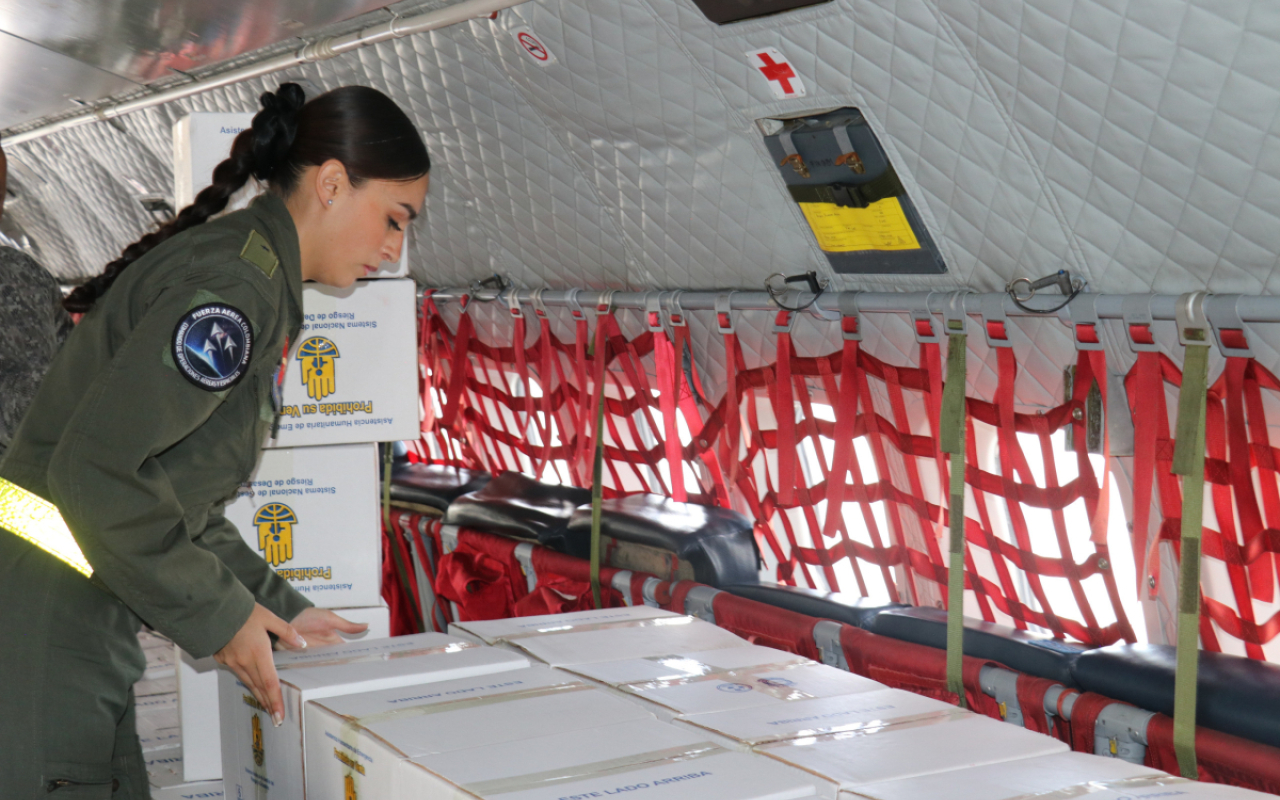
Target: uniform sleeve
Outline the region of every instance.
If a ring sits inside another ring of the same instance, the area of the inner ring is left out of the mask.
[[[256,601],[286,621],[290,621],[313,604],[268,566],[262,557],[246,543],[236,526],[224,517],[223,507],[219,505],[210,510],[208,521],[197,543],[217,556],[235,574],[237,578],[255,597]]]
[[[250,274],[231,268],[189,279],[191,283],[163,290],[142,313],[125,340],[116,347],[110,364],[99,370],[67,425],[48,466],[49,499],[57,505],[99,579],[146,622],[196,657],[205,657],[222,648],[246,621],[254,607],[255,597],[218,556],[192,542],[203,530],[191,530],[180,498],[158,456],[206,423],[227,394],[200,388],[177,371],[170,344],[178,324],[189,311],[212,296],[237,310],[260,332],[274,326],[276,310]],[[251,364],[268,357],[264,347],[251,347]]]

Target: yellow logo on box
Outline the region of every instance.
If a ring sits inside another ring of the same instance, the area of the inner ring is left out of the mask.
[[[358,800],[357,793],[355,786],[354,779],[351,775],[344,776],[344,800]]]
[[[329,339],[322,337],[311,337],[301,343],[296,357],[302,366],[301,381],[307,388],[308,396],[317,402],[336,392],[336,360],[340,355],[336,345]]]
[[[254,762],[256,766],[261,767],[264,765],[265,757],[265,752],[262,729],[261,720],[258,714],[253,714],[251,725],[252,735],[252,750]]]
[[[287,505],[280,503],[269,503],[258,510],[254,518],[254,523],[257,528],[259,537],[259,548],[263,553],[265,560],[275,568],[288,561],[293,557],[292,537],[294,527],[299,521],[294,511]]]

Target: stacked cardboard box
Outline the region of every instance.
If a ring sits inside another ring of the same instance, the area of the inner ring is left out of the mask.
[[[407,276],[407,246],[398,263],[383,263],[374,277],[344,291],[308,283],[303,290],[304,326],[288,352],[279,405],[279,430],[252,477],[224,511],[252,548],[258,549],[277,572],[320,607],[329,608],[354,621],[371,623],[368,638],[387,635],[389,620],[381,595],[379,472],[376,443],[417,437],[418,427],[415,284]],[[187,781],[217,779],[221,774],[216,677],[212,659],[196,660],[182,654],[178,663],[180,722],[189,751],[183,765]],[[252,114],[192,113],[174,126],[175,198],[181,208],[211,181],[213,169],[229,153],[234,137],[251,123]],[[231,208],[246,206],[257,189],[255,184],[233,199]]]

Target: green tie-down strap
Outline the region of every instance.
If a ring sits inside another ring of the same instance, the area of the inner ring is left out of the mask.
[[[601,540],[604,436],[605,371],[601,370],[599,384],[596,389],[595,449],[593,458],[590,549],[589,556],[589,576],[594,608],[599,609],[603,607],[600,579],[601,553]],[[598,357],[605,358],[608,343],[604,343],[604,350]],[[595,356],[593,343],[589,350],[589,356]],[[676,469],[679,465],[672,465],[672,470]]]
[[[1179,399],[1175,449],[1172,472],[1183,476],[1183,506],[1181,520],[1181,552],[1173,740],[1181,776],[1192,779],[1198,778],[1195,742],[1199,645],[1199,613],[1201,536],[1203,521],[1203,504],[1208,346],[1188,345],[1185,349],[1183,376]]]
[[[949,523],[950,540],[948,570],[947,663],[946,669],[948,691],[956,694],[961,707],[967,707],[963,682],[963,641],[965,498],[965,462],[966,418],[965,395],[967,334],[957,333],[949,336],[946,378],[942,400],[939,431],[939,447],[949,454],[950,474]]]

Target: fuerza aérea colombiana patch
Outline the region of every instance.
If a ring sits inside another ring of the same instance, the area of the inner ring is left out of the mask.
[[[181,374],[193,384],[208,391],[222,391],[235,385],[247,372],[252,350],[252,329],[244,314],[233,306],[220,303],[211,303],[191,309],[177,322],[172,340],[172,355]]]

